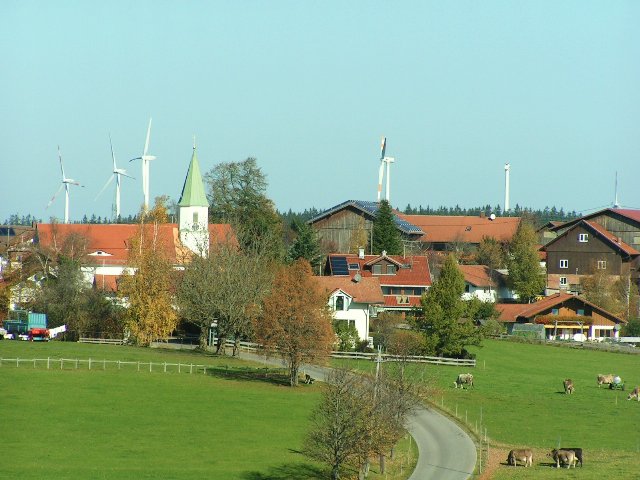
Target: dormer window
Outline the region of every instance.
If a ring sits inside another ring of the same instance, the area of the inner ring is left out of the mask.
[[[588,233],[579,233],[578,237],[578,241],[582,243],[584,243],[588,242]]]
[[[372,267],[372,273],[375,275],[381,275],[382,273],[382,265],[380,264],[374,264]]]
[[[395,275],[396,273],[396,266],[392,264],[388,264],[387,267],[387,274]]]

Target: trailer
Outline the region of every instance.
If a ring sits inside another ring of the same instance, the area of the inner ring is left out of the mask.
[[[16,339],[21,338],[28,338],[31,329],[47,329],[47,316],[43,313],[30,312],[22,310],[10,310],[8,319],[4,321],[3,327],[8,334],[4,336],[8,338],[11,337]]]

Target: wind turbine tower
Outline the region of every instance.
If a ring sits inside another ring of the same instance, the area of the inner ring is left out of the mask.
[[[509,211],[510,209],[509,198],[510,200],[510,181],[509,177],[510,173],[510,164],[506,163],[504,167],[505,173],[505,194],[504,211],[505,213]]]
[[[142,164],[142,182],[144,201],[144,208],[147,212],[149,208],[149,162],[156,159],[156,157],[148,154],[151,126],[152,120],[150,117],[147,133],[143,154],[139,157],[135,157],[129,161],[137,160],[141,160]]]
[[[96,199],[100,196],[113,180],[115,176],[116,180],[116,190],[115,194],[114,217],[117,221],[121,214],[121,205],[120,201],[121,187],[121,175],[130,178],[134,178],[126,173],[126,170],[117,168],[116,161],[111,138],[111,135],[109,135],[111,151],[113,166],[112,174],[102,189],[96,197]]]
[[[618,187],[617,172],[616,170],[615,177],[615,185],[614,190],[615,188],[615,194],[613,208],[620,208],[620,204],[618,198]]]
[[[78,182],[73,179],[69,178],[68,179],[65,175],[61,153],[59,145],[58,147],[58,153],[62,177],[61,185],[60,186],[49,202],[46,208],[48,208],[54,201],[60,191],[64,188],[65,192],[65,205],[64,222],[65,224],[69,223],[69,185],[83,186]]]
[[[381,142],[381,153],[380,160],[381,162],[379,172],[379,177],[377,197],[377,201],[380,202],[380,200],[382,189],[382,184],[384,175],[385,165],[386,163],[386,194],[385,199],[390,202],[390,164],[395,162],[395,158],[386,156],[385,154],[386,148],[386,137],[383,136]]]

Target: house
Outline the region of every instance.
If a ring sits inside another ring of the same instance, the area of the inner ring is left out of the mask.
[[[582,221],[593,222],[599,224],[602,228],[633,248],[640,250],[640,209],[626,209],[614,207],[616,208],[607,208],[552,227],[548,231],[553,232],[559,236]]]
[[[426,215],[409,215],[399,214],[400,218],[415,226],[424,232],[416,241],[420,242],[426,249],[438,251],[460,251],[465,245],[472,250],[476,249],[484,237],[493,238],[500,242],[509,242],[515,234],[520,222],[520,217],[498,217],[494,215],[486,216],[482,214],[478,216],[448,216]]]
[[[488,266],[482,265],[459,265],[458,267],[464,276],[465,284],[465,291],[462,296],[463,300],[468,300],[474,297],[486,302],[498,302],[502,300],[513,300],[516,296],[511,289],[507,287],[505,274],[497,270],[491,270]]]
[[[329,307],[332,312],[335,321],[346,322],[356,328],[359,338],[365,340],[369,339],[370,318],[376,315],[377,307],[384,304],[384,299],[378,277],[325,276],[320,277],[314,277],[319,284],[327,293]]]
[[[474,216],[406,215],[394,209],[394,222],[406,246],[413,250],[458,251],[464,247],[471,250],[476,249],[483,237],[491,237],[501,242],[507,242],[512,238],[520,222],[520,217]],[[321,244],[325,250],[337,253],[355,253],[360,248],[370,247],[373,223],[376,216],[379,203],[370,201],[348,200],[321,213],[308,221],[317,233]]]
[[[572,222],[570,227],[563,230],[559,235],[540,249],[546,253],[547,283],[547,293],[565,292],[574,293],[581,293],[581,283],[584,277],[600,271],[616,278],[630,277],[631,281],[637,284],[639,280],[640,252],[635,248],[624,241],[620,236],[605,229],[602,224],[592,220],[582,220]]]
[[[325,250],[338,253],[353,253],[366,246],[371,244],[371,237],[373,229],[373,220],[375,219],[379,203],[370,201],[349,200],[322,212],[307,222],[312,226],[317,233],[320,243]],[[394,221],[404,240],[415,241],[424,233],[417,227],[406,221],[394,210]]]
[[[82,269],[86,281],[95,287],[111,293],[117,290],[117,280],[121,275],[132,272],[127,263],[133,238],[139,233],[140,226],[135,224],[50,224],[40,223],[36,225],[34,243],[44,257],[63,251],[75,250],[75,254],[82,257],[84,265]],[[208,204],[205,194],[199,164],[194,148],[178,206],[179,222],[156,225],[148,224],[143,226],[145,235],[153,235],[171,263],[178,269],[190,260],[194,255],[207,255],[210,245],[235,240],[231,226],[227,224],[208,224]]]
[[[531,304],[497,304],[496,308],[500,313],[498,320],[506,324],[509,334],[513,329],[513,325],[518,323],[540,324],[544,326],[547,338],[573,339],[580,341],[585,339],[594,340],[601,340],[605,338],[618,338],[620,329],[626,322],[619,317],[577,296],[561,292],[551,295]]]
[[[385,251],[380,255],[365,255],[362,248],[358,254],[330,254],[324,267],[324,275],[352,279],[377,278],[381,288],[384,300],[381,310],[387,311],[405,313],[420,305],[420,298],[432,284],[427,256],[418,255],[414,256],[387,255]]]

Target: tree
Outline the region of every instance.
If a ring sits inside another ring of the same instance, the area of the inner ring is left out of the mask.
[[[274,268],[267,252],[259,250],[257,244],[241,251],[231,238],[226,241],[211,247],[208,258],[196,257],[186,266],[183,278],[178,290],[178,301],[182,318],[200,328],[200,344],[203,349],[206,344],[208,328],[215,322],[217,339],[217,353],[224,352],[224,346],[227,339],[233,337],[235,341],[233,355],[237,354],[240,340],[251,338],[253,321],[258,313],[261,302],[271,285]]]
[[[289,250],[288,258],[291,262],[301,258],[306,259],[311,265],[314,271],[318,270],[322,264],[323,256],[321,252],[320,246],[316,231],[308,223],[294,220],[291,225],[292,230],[296,233],[296,237]]]
[[[596,270],[592,274],[582,279],[581,284],[583,289],[582,294],[589,302],[593,303],[601,308],[628,320],[632,315],[633,312],[637,312],[638,304],[638,290],[636,285],[630,281],[629,276],[617,277],[610,275],[604,270]]]
[[[366,416],[370,397],[358,394],[364,389],[364,378],[354,374],[344,369],[333,369],[328,376],[325,389],[320,402],[312,414],[311,421],[312,425],[305,442],[305,451],[311,457],[329,465],[331,469],[331,476],[332,480],[338,480],[344,466],[355,459],[361,451],[363,428],[369,420]]]
[[[156,200],[156,204],[147,215],[141,213],[137,235],[131,240],[128,262],[133,272],[122,277],[118,294],[127,300],[128,306],[125,315],[126,325],[136,342],[141,345],[147,345],[151,342],[168,337],[177,325],[177,315],[173,306],[174,281],[173,268],[165,252],[170,247],[163,244],[163,238],[159,236],[160,225],[166,222],[167,213],[161,198]]]
[[[485,265],[489,267],[491,271],[504,267],[505,263],[505,255],[504,248],[501,242],[492,237],[483,236],[477,250],[475,258],[477,264],[481,265]]]
[[[302,363],[327,357],[335,340],[325,294],[314,279],[309,262],[301,259],[288,266],[283,266],[278,269],[271,291],[264,299],[262,312],[259,319],[255,322],[256,341],[262,344],[268,354],[276,353],[283,358],[288,368],[291,387],[298,385],[298,372]]]
[[[402,254],[402,238],[395,224],[394,215],[391,206],[387,200],[381,200],[373,224],[372,242],[373,244],[372,249],[374,254],[381,254],[384,250],[389,255],[398,255]]]
[[[423,331],[426,339],[426,348],[437,355],[459,357],[467,355],[465,347],[469,345],[478,345],[481,339],[481,334],[471,321],[461,320],[466,312],[465,302],[460,298],[464,292],[464,277],[457,265],[457,261],[451,253],[445,261],[438,277],[431,287],[422,298],[415,321],[417,327]]]
[[[208,198],[211,205],[209,210],[210,220],[214,222],[230,223],[234,228],[242,249],[259,243],[263,245],[268,244],[272,257],[280,259],[284,257],[283,232],[283,226],[280,217],[276,211],[272,201],[266,197],[267,180],[265,176],[257,165],[256,158],[248,158],[242,162],[226,163],[219,164],[204,176],[208,186]]]
[[[539,260],[535,230],[531,224],[523,220],[521,221],[509,247],[509,254],[507,260],[507,265],[509,272],[509,284],[522,301],[529,303],[537,296],[541,294],[545,286],[545,276]]]

